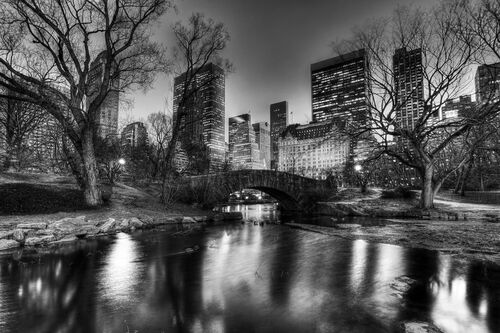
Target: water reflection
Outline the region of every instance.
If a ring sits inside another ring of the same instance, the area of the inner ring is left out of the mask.
[[[113,238],[80,244],[41,255],[24,255],[21,260],[6,256],[0,257],[0,332],[9,332],[162,332],[397,332],[402,321],[431,321],[445,332],[499,332],[500,328],[498,316],[500,300],[500,271],[498,267],[475,262],[462,262],[436,252],[404,248],[388,245],[345,240],[288,228],[280,225],[247,223],[210,228],[203,232],[182,237],[172,237],[164,233],[150,232],[138,233],[132,236],[120,234]],[[250,206],[246,208],[246,218],[267,220],[273,214],[268,206]],[[412,282],[395,289],[394,285],[402,276]],[[199,250],[187,251],[197,245]]]

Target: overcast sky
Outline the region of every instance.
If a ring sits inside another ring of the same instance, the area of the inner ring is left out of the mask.
[[[289,109],[293,112],[292,121],[298,124],[311,121],[311,107],[310,64],[334,56],[331,43],[348,37],[353,27],[362,25],[368,20],[390,15],[397,5],[416,3],[412,0],[257,0],[177,0],[178,14],[171,13],[165,16],[158,37],[168,46],[172,46],[173,42],[166,32],[172,24],[180,20],[185,21],[193,12],[200,12],[218,22],[224,23],[232,38],[224,54],[234,65],[235,71],[226,77],[225,95],[226,99],[226,118],[244,113],[251,112],[253,122],[269,120],[269,104],[284,100],[289,101]],[[167,108],[171,111],[173,77],[161,77],[146,94],[140,91],[129,96],[134,102],[128,114],[135,119],[146,119],[148,114]],[[418,0],[418,6],[429,6],[437,0]],[[121,112],[123,117],[128,112]]]

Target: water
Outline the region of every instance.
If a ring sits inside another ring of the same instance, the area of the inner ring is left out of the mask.
[[[273,224],[239,224],[209,228],[202,232],[178,238],[158,231],[137,233],[133,235],[119,234],[112,238],[84,242],[43,254],[4,255],[0,257],[0,332],[312,332],[398,332],[401,323],[407,321],[431,321],[446,332],[500,332],[500,268],[479,263],[459,261],[432,251],[409,249],[396,246],[344,240]],[[244,206],[244,213],[252,221],[272,221],[280,218],[270,205]]]

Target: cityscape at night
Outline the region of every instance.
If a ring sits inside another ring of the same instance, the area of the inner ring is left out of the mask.
[[[500,333],[500,33],[500,0],[384,0],[376,1],[224,0],[1,0],[0,5],[0,317],[0,332],[305,332]]]

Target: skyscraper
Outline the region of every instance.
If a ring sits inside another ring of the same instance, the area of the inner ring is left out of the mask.
[[[255,133],[255,140],[258,146],[260,154],[259,159],[263,164],[266,170],[270,168],[271,158],[271,149],[270,145],[271,143],[269,122],[259,122],[253,124],[253,129]]]
[[[97,134],[102,138],[104,138],[117,135],[118,125],[119,101],[119,90],[120,88],[119,75],[112,73],[111,85],[110,90],[99,108],[99,116],[97,120]],[[89,80],[90,84],[89,93],[89,97],[87,101],[89,105],[98,93],[98,90],[103,79],[105,62],[105,52],[101,52],[91,64],[89,74]]]
[[[422,64],[422,56],[421,49],[417,49],[409,51],[404,48],[396,50],[393,56],[393,67],[397,107],[395,117],[397,124],[402,128],[413,129],[424,109],[423,69]]]
[[[271,169],[276,169],[278,165],[278,140],[280,135],[286,128],[288,124],[288,104],[286,100],[281,102],[275,103],[270,105],[270,118],[271,152]]]
[[[229,118],[229,144],[231,157],[231,161],[233,169],[263,169],[265,164],[260,161],[260,153],[255,138],[255,133],[251,121],[251,114],[243,114],[241,115]]]
[[[188,142],[196,144],[200,146],[205,145],[208,150],[210,170],[212,171],[220,169],[223,165],[225,158],[225,142],[224,138],[225,130],[224,126],[225,112],[225,79],[223,69],[216,65],[211,63],[202,67],[194,79],[190,88],[198,91],[185,103],[185,116],[181,125],[180,137],[180,141],[184,143]],[[183,97],[183,92],[186,82],[186,75],[185,73],[175,78],[174,83],[174,119],[177,115],[180,101]]]
[[[477,102],[487,102],[491,100],[496,99],[500,96],[500,63],[496,63],[492,64],[485,64],[478,67],[476,72],[475,81],[475,85],[477,97],[476,96]]]
[[[144,146],[147,144],[148,140],[147,134],[147,130],[143,122],[135,122],[130,124],[129,124],[122,130],[121,137],[122,146],[125,146],[134,148]]]
[[[318,122],[335,119],[347,121],[366,122],[368,109],[366,98],[367,98],[367,60],[364,48],[353,52],[319,62],[311,65],[312,114],[313,122]]]

